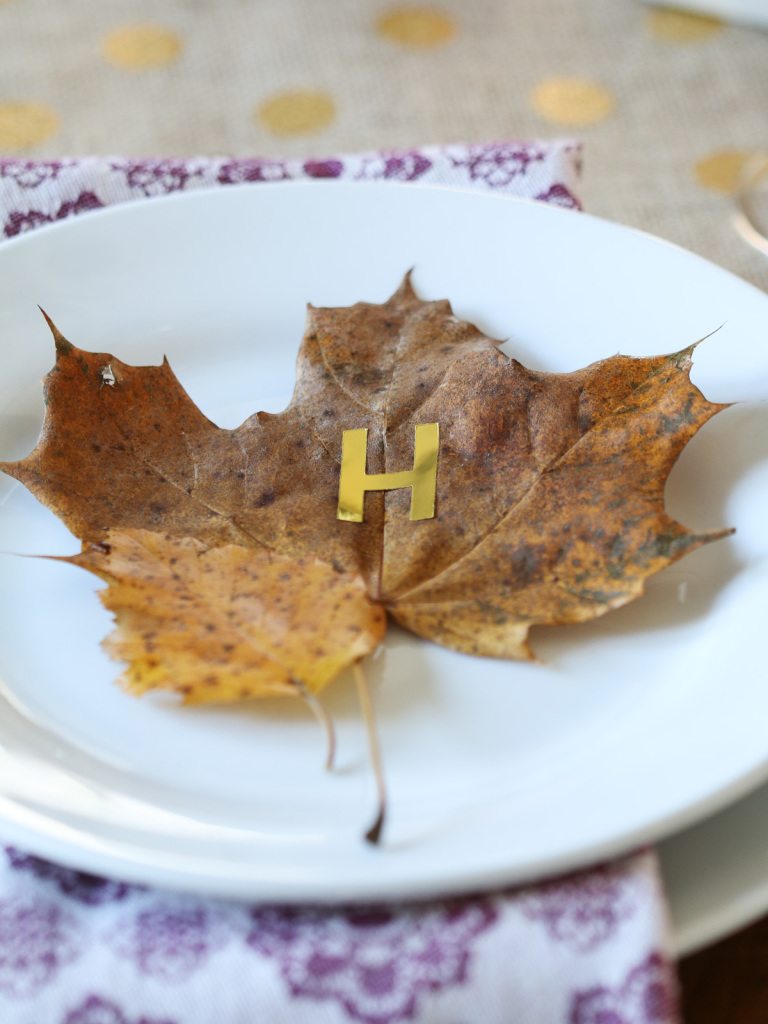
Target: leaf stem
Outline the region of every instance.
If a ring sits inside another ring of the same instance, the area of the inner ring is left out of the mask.
[[[365,834],[365,840],[374,845],[379,843],[386,815],[387,803],[387,795],[382,763],[381,752],[376,724],[374,709],[369,686],[361,665],[358,661],[353,667],[358,696],[367,731],[370,759],[375,778],[378,797],[378,804],[377,813],[373,823]]]
[[[334,767],[337,743],[333,720],[327,710],[317,696],[302,683],[296,680],[296,685],[303,699],[323,729],[326,737],[326,751],[325,770],[331,772]]]

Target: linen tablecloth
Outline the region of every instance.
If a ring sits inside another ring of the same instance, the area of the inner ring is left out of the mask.
[[[217,901],[94,877],[9,847],[0,863],[0,1020],[5,1024],[240,1024],[292,1022],[482,1024],[673,1024],[677,1019],[676,981],[670,959],[665,909],[655,854],[647,850],[573,876],[520,889],[396,906],[290,907]],[[578,208],[580,149],[574,142],[507,142],[422,148],[317,159],[106,159],[0,160],[0,227],[9,238],[42,225],[132,199],[199,187],[300,178],[388,179],[494,190]]]

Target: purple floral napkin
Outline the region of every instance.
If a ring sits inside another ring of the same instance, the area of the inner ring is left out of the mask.
[[[161,891],[93,877],[9,847],[0,858],[0,1022],[8,1024],[330,1024],[676,1024],[676,981],[669,957],[665,909],[655,854],[649,851],[569,877],[522,889],[404,905],[325,908],[238,904]],[[246,182],[320,178],[372,181],[385,179],[488,189],[578,208],[579,146],[557,140],[432,147],[310,160],[200,158],[149,160],[97,157],[49,161],[0,159],[0,224],[5,237],[115,203],[181,190]]]
[[[47,223],[131,199],[219,185],[303,179],[341,179],[355,181],[384,180],[488,189],[576,208],[580,161],[580,145],[569,141],[543,142],[511,142],[476,145],[433,146],[401,151],[374,152],[321,159],[232,158],[136,159],[97,157],[51,160],[0,159],[0,223],[6,238]]]

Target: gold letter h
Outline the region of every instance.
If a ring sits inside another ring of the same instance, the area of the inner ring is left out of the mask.
[[[434,518],[435,506],[439,441],[439,424],[433,423],[415,426],[414,461],[412,470],[378,474],[366,473],[368,428],[344,430],[342,440],[342,455],[337,515],[338,519],[353,522],[364,522],[364,492],[411,488],[410,521]]]

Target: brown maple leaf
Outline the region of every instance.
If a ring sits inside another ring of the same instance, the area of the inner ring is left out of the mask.
[[[46,415],[40,441],[27,459],[0,467],[23,482],[83,540],[84,552],[71,560],[108,580],[102,599],[118,620],[107,649],[129,664],[123,682],[132,692],[174,688],[190,702],[233,700],[276,693],[303,696],[324,719],[313,694],[353,662],[379,790],[379,812],[366,837],[378,840],[384,817],[385,791],[369,696],[356,662],[374,648],[385,632],[384,610],[417,634],[465,652],[527,658],[530,626],[585,621],[640,595],[646,578],[698,546],[730,531],[694,534],[664,511],[664,483],[683,445],[721,407],[707,402],[689,379],[692,348],[669,356],[640,359],[616,356],[569,374],[530,372],[475,328],[455,318],[448,302],[421,302],[407,279],[387,303],[310,310],[292,402],[279,416],[259,412],[234,431],[217,428],[194,406],[165,361],[157,367],[133,367],[106,353],[88,353],[72,346],[51,322],[58,358],[46,381]],[[338,520],[342,433],[363,427],[368,430],[367,473],[407,471],[413,462],[415,428],[438,423],[441,438],[434,518],[410,522],[408,489],[368,493],[363,523]]]
[[[672,519],[664,510],[664,483],[680,451],[701,426],[724,406],[709,403],[689,379],[692,349],[650,359],[615,356],[569,374],[527,370],[474,327],[455,318],[448,301],[421,302],[407,279],[387,303],[310,310],[292,401],[282,414],[257,413],[234,431],[216,427],[195,407],[168,366],[132,367],[105,353],[88,353],[74,347],[51,324],[57,347],[56,365],[46,380],[47,413],[39,444],[25,460],[0,467],[23,482],[86,543],[101,543],[109,530],[152,530],[213,545],[256,547],[300,559],[318,557],[365,580],[368,596],[414,633],[464,652],[518,658],[530,657],[527,636],[531,625],[587,621],[640,595],[645,579],[686,553],[729,532],[694,533]],[[343,430],[367,427],[369,474],[410,469],[416,424],[439,423],[440,439],[436,518],[410,523],[407,489],[367,494],[364,523],[339,522],[336,515]]]

